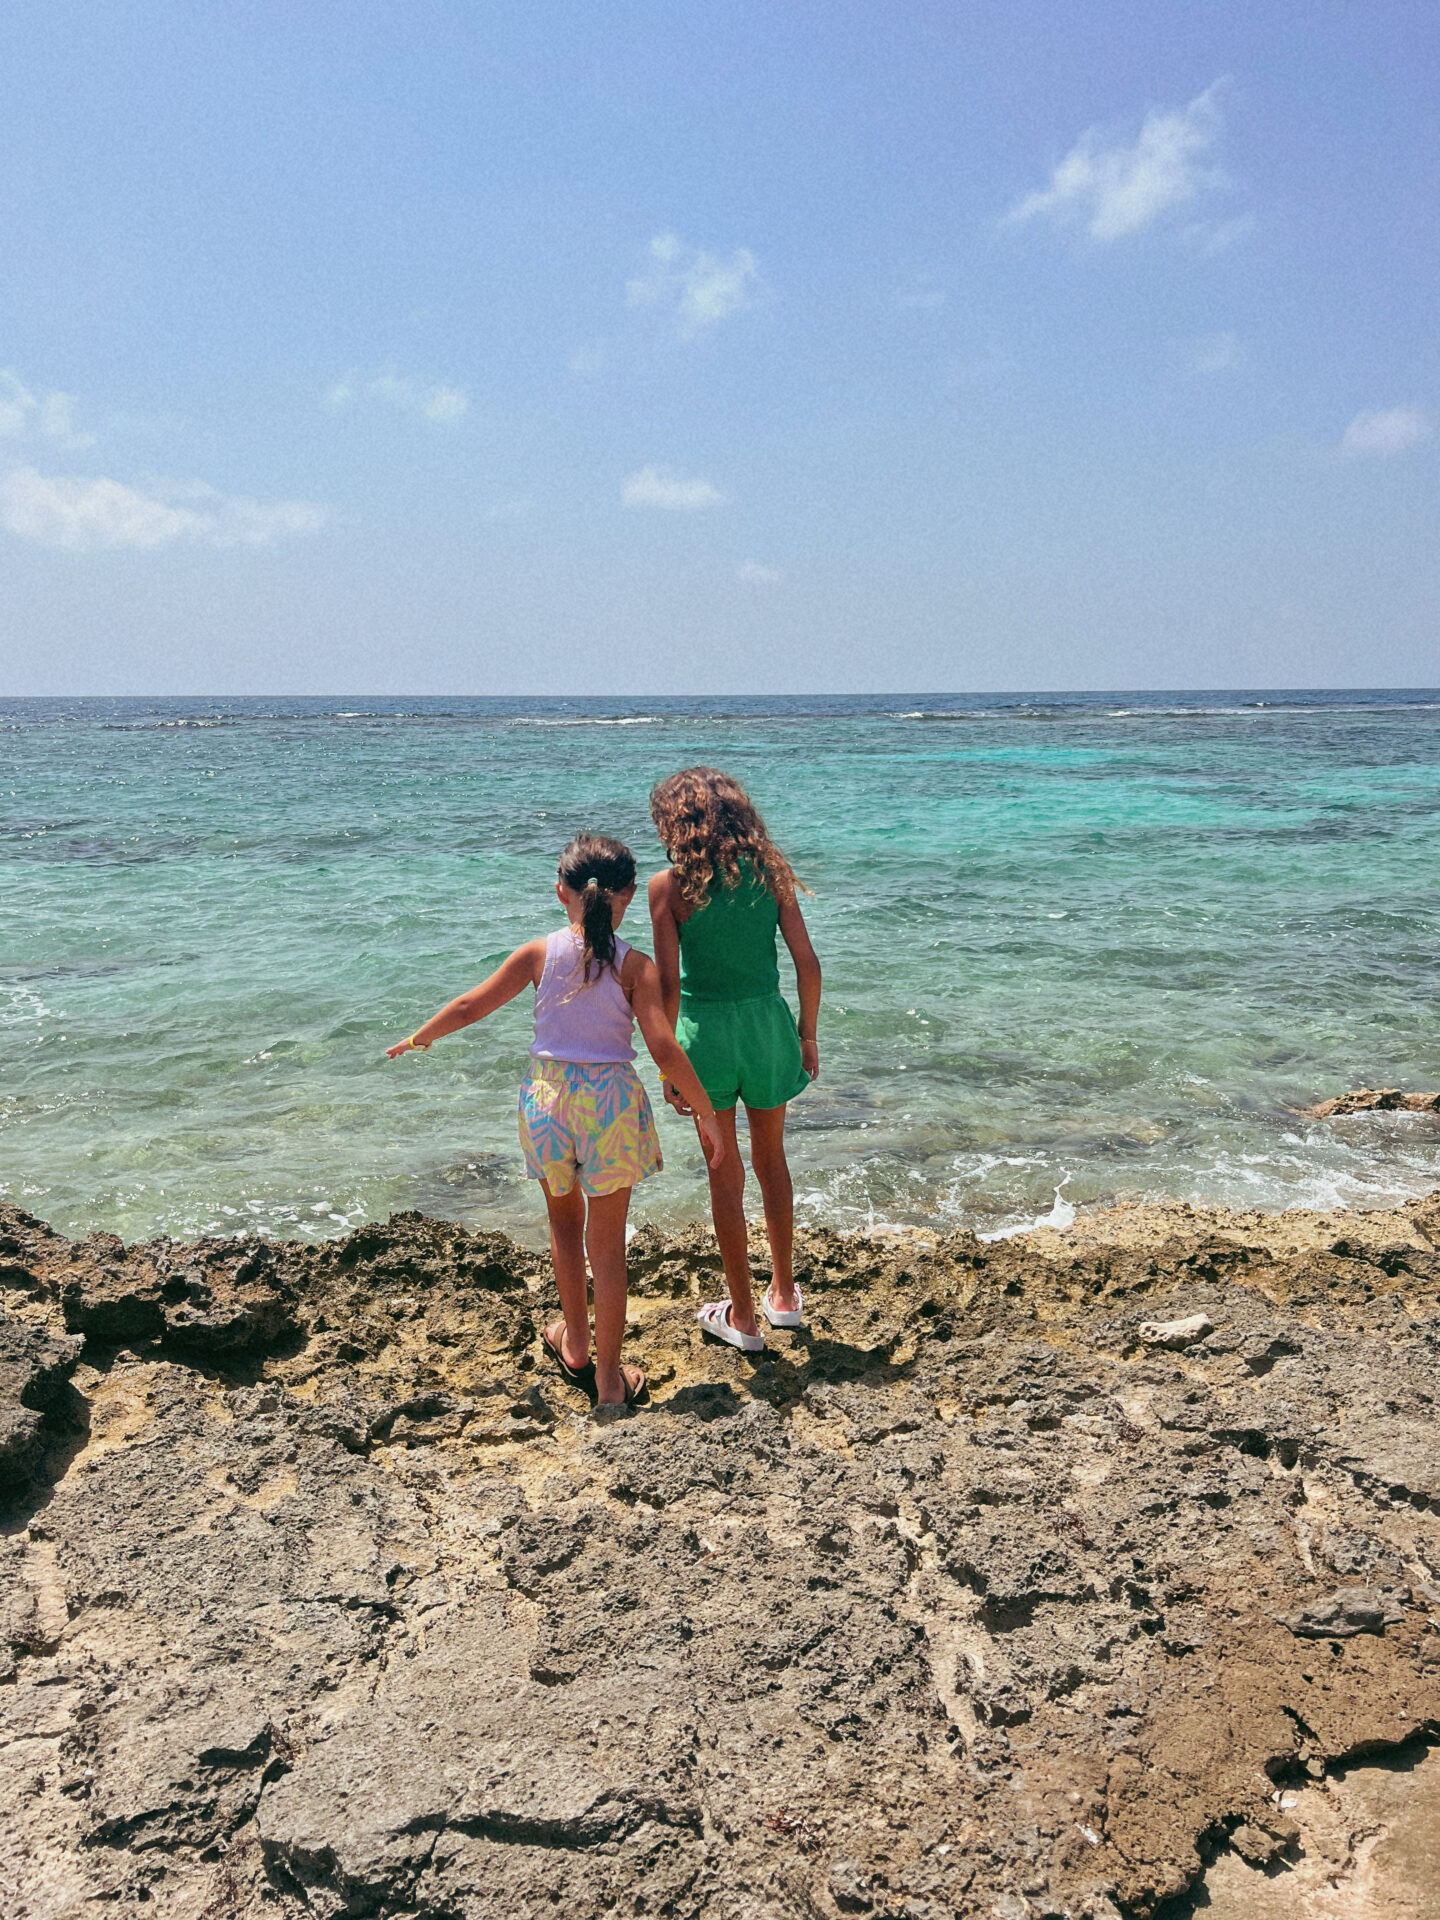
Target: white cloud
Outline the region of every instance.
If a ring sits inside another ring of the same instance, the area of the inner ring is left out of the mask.
[[[422,403],[422,412],[425,418],[437,424],[454,424],[464,417],[469,408],[469,398],[462,388],[446,386],[438,386],[429,390]]]
[[[1202,193],[1226,184],[1224,173],[1207,162],[1223,128],[1216,95],[1225,82],[1218,81],[1183,108],[1148,111],[1135,144],[1108,142],[1101,128],[1087,129],[1053,172],[1048,187],[1025,196],[1005,217],[1013,224],[1044,216],[1061,224],[1081,224],[1095,241],[1110,242],[1145,230],[1170,209],[1195,201]]]
[[[1199,338],[1190,344],[1188,356],[1189,372],[1198,375],[1211,375],[1235,369],[1243,364],[1244,352],[1237,335],[1232,331],[1224,331]]]
[[[742,583],[754,585],[769,585],[781,583],[786,578],[782,569],[751,560],[745,560],[738,569],[737,577]]]
[[[596,343],[576,349],[569,358],[568,367],[572,374],[582,377],[593,377],[603,370],[605,363],[605,352],[602,344]]]
[[[0,526],[16,536],[46,547],[78,552],[152,550],[186,541],[220,547],[261,546],[286,536],[314,533],[326,522],[325,510],[311,503],[295,501],[264,503],[222,493],[198,481],[148,494],[108,478],[46,477],[31,467],[19,467],[0,477]]]
[[[13,370],[0,370],[0,437],[19,438],[34,435],[71,450],[94,445],[94,435],[77,432],[74,420],[75,396],[54,390],[41,394],[32,392]]]
[[[1432,431],[1432,423],[1424,412],[1414,406],[1402,406],[1389,409],[1362,411],[1352,419],[1342,439],[1342,450],[1346,455],[1383,457],[1395,455],[1427,439]]]
[[[1190,223],[1182,230],[1181,238],[1187,246],[1204,257],[1214,257],[1247,238],[1255,231],[1257,223],[1254,214],[1246,212],[1226,219]]]
[[[74,422],[75,396],[53,390],[39,402],[37,423],[40,431],[45,438],[59,442],[70,448],[87,447],[94,444],[94,435],[78,433]]]
[[[468,413],[470,401],[465,389],[450,385],[428,385],[390,371],[368,378],[351,373],[331,386],[324,396],[326,405],[339,411],[365,399],[374,400],[417,415],[437,425],[454,425]]]
[[[682,337],[691,338],[747,306],[753,290],[760,284],[755,257],[744,247],[725,258],[686,246],[675,234],[662,234],[650,241],[648,272],[627,282],[627,303],[632,306],[661,305],[673,308],[677,329]]]
[[[625,480],[622,487],[622,502],[628,506],[648,506],[677,511],[693,511],[724,502],[725,497],[708,479],[684,479],[670,469],[651,465],[640,469]]]

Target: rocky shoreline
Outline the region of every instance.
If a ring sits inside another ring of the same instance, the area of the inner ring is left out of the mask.
[[[1301,1803],[1347,1762],[1419,1751],[1440,1736],[1440,1195],[1391,1213],[1268,1216],[1127,1207],[1014,1240],[806,1237],[800,1250],[811,1323],[752,1361],[701,1341],[693,1305],[720,1290],[712,1240],[642,1231],[632,1245],[631,1353],[650,1369],[650,1406],[598,1417],[543,1364],[537,1333],[552,1296],[546,1263],[502,1238],[410,1214],[327,1244],[71,1242],[14,1208],[0,1208],[0,1450],[6,1635],[0,1648],[1,1894],[14,1920],[137,1912],[194,1920],[249,1914],[483,1920],[555,1913],[763,1918],[1176,1914],[1217,1850],[1263,1892],[1314,1850]],[[1422,1914],[1399,1859],[1386,1912]]]

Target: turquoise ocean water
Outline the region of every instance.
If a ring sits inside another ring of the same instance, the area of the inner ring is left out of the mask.
[[[0,1194],[74,1231],[328,1233],[405,1206],[537,1237],[540,1211],[515,1145],[514,1096],[529,1039],[528,999],[423,1056],[387,1063],[382,1050],[520,942],[559,923],[551,884],[557,850],[580,827],[621,834],[647,872],[662,863],[645,804],[655,777],[695,761],[725,766],[749,786],[815,897],[806,905],[826,973],[821,1081],[792,1108],[792,1158],[802,1216],[851,1228],[905,1222],[1002,1229],[1069,1203],[1170,1196],[1241,1206],[1384,1205],[1440,1184],[1440,1124],[1416,1115],[1311,1123],[1293,1109],[1358,1084],[1440,1087],[1436,855],[1440,810],[1440,694],[1242,694],[782,700],[121,700],[0,702]],[[636,1218],[672,1223],[701,1215],[706,1195],[694,1137],[664,1114],[667,1171],[637,1196]],[[623,931],[649,948],[643,902]]]

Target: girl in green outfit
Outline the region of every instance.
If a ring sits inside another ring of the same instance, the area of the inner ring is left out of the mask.
[[[715,1111],[726,1149],[720,1163],[710,1167],[711,1208],[731,1299],[703,1305],[698,1316],[704,1331],[746,1352],[764,1349],[753,1294],[743,1202],[745,1174],[736,1136],[735,1105],[743,1101],[749,1123],[752,1165],[760,1185],[774,1274],[759,1310],[773,1327],[802,1326],[803,1300],[792,1276],[793,1190],[783,1145],[787,1103],[818,1075],[817,1025],[822,975],[798,903],[796,878],[742,787],[713,768],[697,767],[674,774],[653,788],[650,810],[671,865],[649,882],[655,958],[666,1012]],[[798,1025],[779,989],[777,932],[794,960],[800,1012]],[[664,1096],[679,1112],[692,1111],[667,1080]]]

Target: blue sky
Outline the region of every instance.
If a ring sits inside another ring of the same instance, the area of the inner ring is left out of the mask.
[[[7,693],[823,691],[1420,684],[1440,682],[1437,305],[1440,21],[1430,0],[944,4],[687,0],[234,4],[53,0],[0,19],[9,121],[0,159],[0,690]]]

